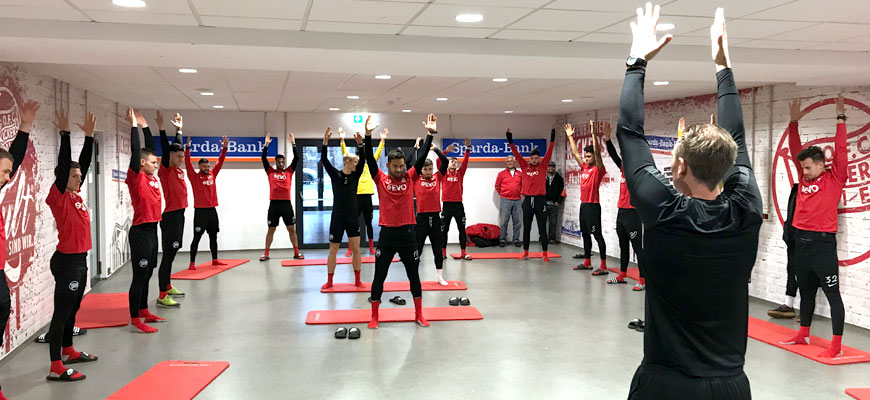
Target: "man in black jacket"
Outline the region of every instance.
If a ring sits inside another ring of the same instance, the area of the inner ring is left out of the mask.
[[[792,255],[794,247],[794,228],[792,224],[795,209],[797,192],[799,184],[795,183],[792,188],[788,201],[787,210],[787,217],[784,225],[783,238],[787,247],[787,276],[786,299],[785,303],[774,309],[768,311],[768,315],[773,318],[790,319],[796,316],[794,305],[798,287],[796,275],[793,268]]]
[[[556,243],[557,223],[557,219],[559,206],[563,201],[564,180],[556,170],[556,163],[551,161],[548,165],[546,187],[546,209],[548,225],[548,237],[551,244]]]

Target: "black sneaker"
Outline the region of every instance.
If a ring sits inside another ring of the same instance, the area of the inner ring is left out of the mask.
[[[499,247],[506,247],[506,242],[502,241],[499,243]]]
[[[778,307],[774,309],[768,311],[768,315],[773,318],[782,319],[790,319],[795,317],[796,313],[795,309],[784,304],[783,304]]]
[[[513,243],[514,247],[520,247],[521,245],[519,241],[514,241]]]

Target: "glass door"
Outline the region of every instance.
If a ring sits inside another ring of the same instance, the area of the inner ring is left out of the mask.
[[[300,148],[302,158],[300,162],[303,167],[297,168],[296,175],[297,182],[302,182],[302,189],[297,191],[296,205],[303,205],[297,208],[297,221],[302,222],[297,224],[297,231],[301,248],[328,248],[329,240],[329,228],[333,206],[342,206],[334,204],[331,179],[320,164],[322,140],[310,139],[297,139],[297,144]],[[380,169],[386,171],[386,160],[388,152],[397,147],[408,153],[413,147],[413,141],[407,140],[390,140],[386,144],[378,163]],[[340,145],[338,140],[331,140],[328,146],[328,156],[330,161],[337,169],[341,169],[343,164]],[[378,198],[376,192],[373,198],[374,210],[373,214],[374,238],[379,236],[378,218]],[[345,140],[350,153],[356,153],[356,148],[354,140],[350,138]],[[342,243],[346,244],[346,237]]]

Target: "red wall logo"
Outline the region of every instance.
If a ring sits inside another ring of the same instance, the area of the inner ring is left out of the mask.
[[[841,204],[837,214],[859,213],[870,210],[870,136],[867,132],[870,128],[870,122],[856,130],[847,133],[847,151],[848,165],[847,169],[848,179],[843,189],[841,197]],[[773,194],[775,209],[781,225],[784,224],[785,217],[781,211],[781,204],[784,209],[792,186],[797,181],[798,177],[787,142],[787,129],[783,134],[776,149],[772,172]],[[803,143],[804,148],[812,145],[819,146],[824,152],[827,163],[831,163],[834,152],[835,123],[832,117],[829,136]],[[841,266],[855,265],[870,258],[870,248],[849,252],[848,258],[838,261]],[[829,98],[812,104],[804,109],[805,115],[823,106],[829,105],[833,106],[836,98]],[[845,98],[845,104],[860,110],[870,115],[870,107],[855,100]],[[778,171],[784,171],[786,179],[778,178]],[[833,117],[833,111],[829,108],[825,108],[827,115]]]
[[[34,147],[30,140],[23,162],[13,178],[6,186],[0,196],[0,209],[4,218],[7,241],[6,251],[7,261],[4,270],[13,300],[12,309],[14,323],[7,324],[7,332],[2,333],[9,339],[11,332],[21,330],[21,312],[20,289],[24,278],[34,258],[36,225],[35,221],[38,166]],[[15,137],[20,125],[20,117],[17,106],[23,102],[24,91],[14,70],[10,72],[4,71],[0,77],[0,146],[8,149]],[[10,340],[4,340],[6,351],[11,348]]]

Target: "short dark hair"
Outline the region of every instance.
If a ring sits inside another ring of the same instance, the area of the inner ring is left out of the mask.
[[[456,157],[449,157],[448,160],[451,161],[456,161],[459,159]]]
[[[81,165],[77,162],[75,161],[71,161],[70,164],[69,168],[70,170],[75,169],[81,169]],[[58,178],[59,172],[59,166],[57,166],[54,170],[55,177]]]
[[[11,153],[4,149],[0,149],[0,159],[7,159],[13,162],[14,162],[14,159]]]
[[[184,147],[180,144],[178,143],[174,143],[170,145],[169,150],[171,152],[177,152],[184,151]]]
[[[207,163],[209,162],[209,160],[205,158],[201,158],[198,162],[198,164]]]
[[[825,161],[824,152],[820,147],[816,146],[811,146],[805,149],[804,149],[797,154],[797,158],[800,162],[808,158],[811,158],[813,162],[819,163]]]
[[[156,152],[153,150],[149,148],[141,148],[140,151],[140,157],[144,159],[146,157],[151,156],[155,156],[156,158]]]
[[[392,150],[391,150],[388,155],[387,162],[391,162],[396,159],[405,159],[405,155],[403,151],[401,149],[397,148]]]
[[[585,153],[593,153],[594,155],[594,147],[593,145],[589,145],[585,147],[584,150]]]
[[[540,150],[536,147],[531,150],[529,154],[530,158],[532,156],[540,156]]]
[[[281,154],[277,154],[275,157],[275,160],[281,159],[285,159],[285,156]]]
[[[433,164],[432,160],[427,158],[424,162],[424,167],[432,166]]]

